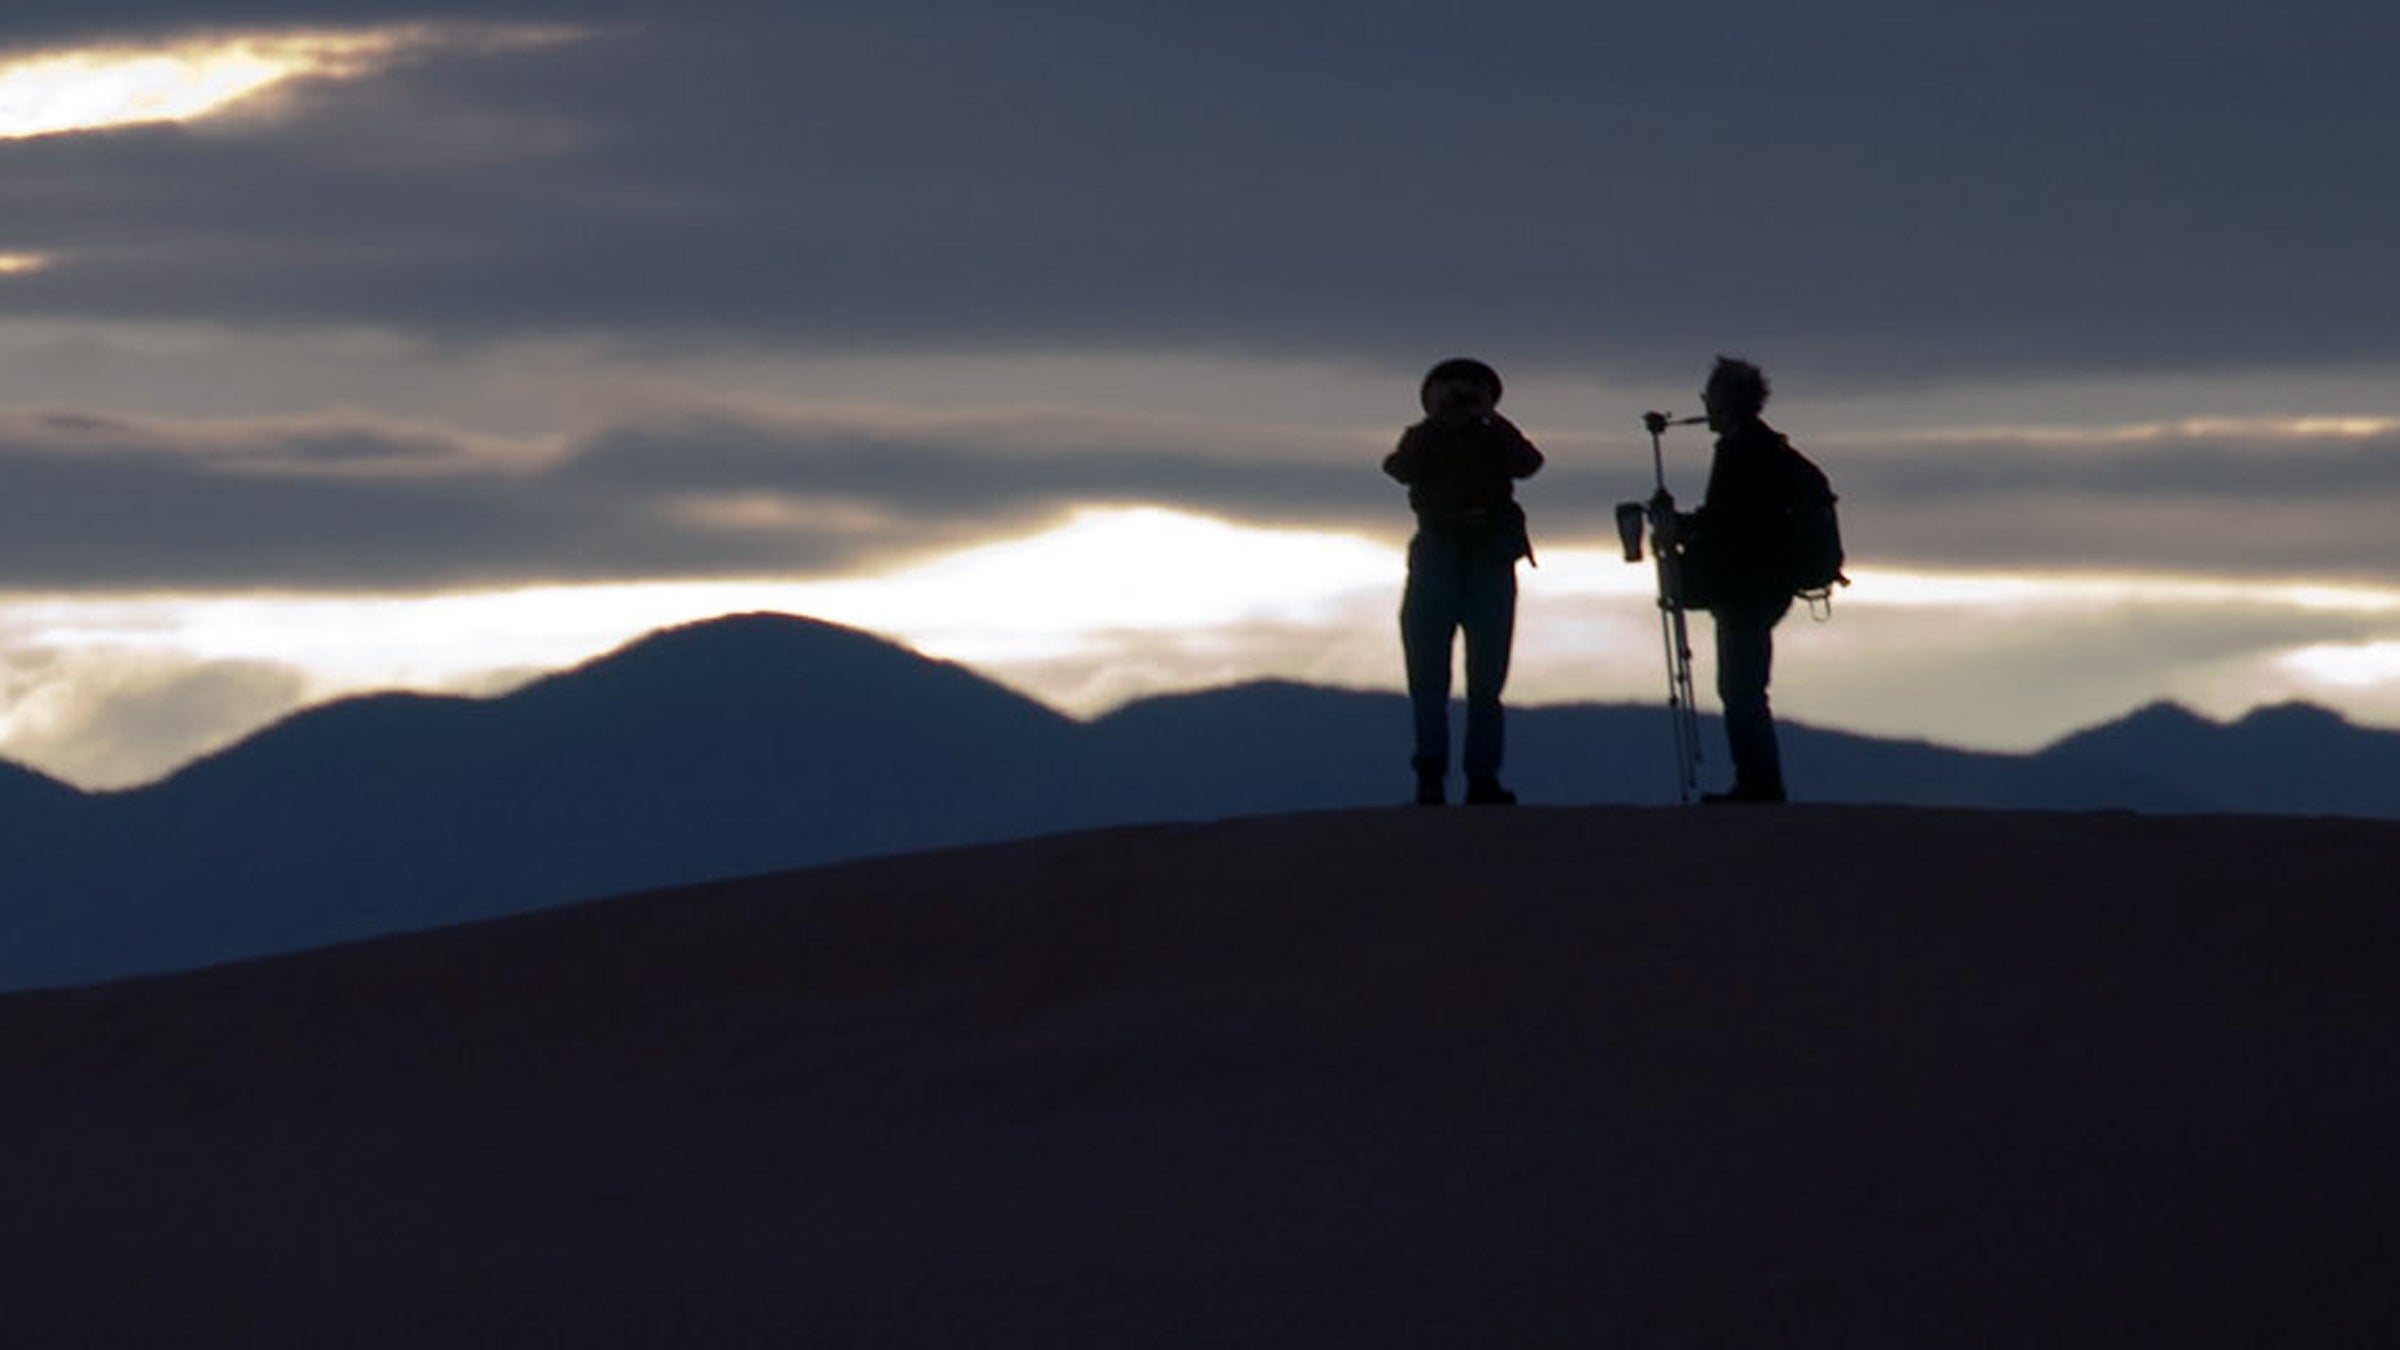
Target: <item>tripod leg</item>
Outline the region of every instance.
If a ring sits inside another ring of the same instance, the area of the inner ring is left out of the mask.
[[[1688,805],[1698,794],[1701,752],[1686,614],[1681,606],[1664,599],[1660,601],[1663,637],[1670,687],[1669,707],[1675,745],[1677,802]]]
[[[1678,803],[1688,804],[1699,794],[1699,767],[1702,756],[1686,613],[1680,605],[1664,604],[1668,640],[1671,688],[1670,701],[1676,739]]]
[[[1666,487],[1661,432],[1671,421],[1663,414],[1646,415],[1657,476],[1657,491],[1644,508],[1650,530],[1658,582],[1658,597],[1670,688],[1670,715],[1675,742],[1677,803],[1689,804],[1699,796],[1701,746],[1678,546],[1673,542],[1674,502]],[[1638,558],[1638,550],[1628,547],[1628,558]]]

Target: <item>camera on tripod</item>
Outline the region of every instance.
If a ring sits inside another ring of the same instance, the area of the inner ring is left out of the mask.
[[[1643,539],[1648,511],[1646,504],[1639,502],[1620,502],[1614,509],[1626,563],[1638,563],[1644,560]]]
[[[1706,416],[1678,418],[1668,413],[1651,411],[1641,417],[1651,442],[1657,489],[1648,501],[1618,503],[1614,513],[1627,563],[1643,562],[1643,534],[1646,526],[1653,538],[1662,632],[1669,677],[1669,701],[1677,753],[1677,798],[1683,803],[1697,797],[1701,755],[1686,612],[1685,571],[1673,499],[1666,486],[1662,438],[1668,427],[1706,423]]]
[[[1642,534],[1645,522],[1651,526],[1653,535],[1662,538],[1661,552],[1669,551],[1663,541],[1671,526],[1674,502],[1665,485],[1660,438],[1669,427],[1704,424],[1706,416],[1676,417],[1670,413],[1652,411],[1642,414],[1642,422],[1651,437],[1658,475],[1658,490],[1648,502],[1624,502],[1615,506],[1616,520],[1626,563],[1643,562]]]

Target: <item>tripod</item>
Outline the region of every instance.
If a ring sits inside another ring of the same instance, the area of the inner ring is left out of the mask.
[[[1653,452],[1656,490],[1647,503],[1621,503],[1616,510],[1627,562],[1641,561],[1641,528],[1646,519],[1653,543],[1663,641],[1669,678],[1669,705],[1675,748],[1677,802],[1686,805],[1698,798],[1702,751],[1684,596],[1681,547],[1673,542],[1674,502],[1665,481],[1662,436],[1667,426],[1705,423],[1706,417],[1674,418],[1666,413],[1650,412],[1643,416]]]

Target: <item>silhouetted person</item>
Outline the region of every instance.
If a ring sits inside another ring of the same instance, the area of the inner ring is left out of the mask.
[[[1707,422],[1717,439],[1704,501],[1698,510],[1677,520],[1689,585],[1714,616],[1717,659],[1717,686],[1735,779],[1730,791],[1703,796],[1710,803],[1769,803],[1787,800],[1768,692],[1773,658],[1772,630],[1790,609],[1794,592],[1775,552],[1787,534],[1786,515],[1792,492],[1786,440],[1760,418],[1771,388],[1761,370],[1747,361],[1719,356],[1702,395]]]
[[[1437,364],[1422,382],[1420,400],[1427,417],[1407,430],[1384,464],[1385,473],[1407,485],[1418,528],[1409,548],[1409,574],[1400,618],[1415,732],[1413,760],[1418,804],[1442,805],[1449,762],[1448,714],[1454,633],[1464,632],[1467,716],[1463,758],[1468,804],[1514,805],[1515,797],[1498,782],[1504,754],[1502,695],[1510,661],[1516,600],[1516,560],[1532,556],[1522,508],[1513,500],[1513,482],[1539,470],[1544,458],[1516,427],[1494,410],[1503,390],[1498,373],[1481,361],[1459,358]]]

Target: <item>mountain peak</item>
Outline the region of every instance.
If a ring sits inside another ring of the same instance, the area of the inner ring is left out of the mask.
[[[2234,724],[2235,729],[2246,731],[2268,731],[2286,734],[2317,734],[2354,731],[2359,729],[2339,712],[2301,700],[2253,708]]]
[[[2173,700],[2159,700],[2145,705],[2117,719],[2068,734],[2043,749],[2039,754],[2074,753],[2170,741],[2181,741],[2220,730],[2222,725]]]
[[[879,702],[902,690],[931,695],[926,682],[955,687],[976,686],[993,695],[1039,707],[962,668],[862,630],[782,613],[749,611],[656,630],[581,665],[535,682],[511,698],[535,703],[565,696],[653,708],[732,702],[778,704],[864,697]]]
[[[774,664],[793,659],[823,659],[841,656],[864,657],[870,654],[930,660],[901,645],[858,629],[783,613],[756,611],[714,617],[652,631],[563,674],[569,676],[607,666],[659,663],[702,666],[728,662]]]
[[[2222,725],[2178,701],[2171,700],[2157,700],[2134,710],[2112,724],[2119,727],[2136,726],[2147,728],[2169,728],[2186,729],[2213,727]]]

